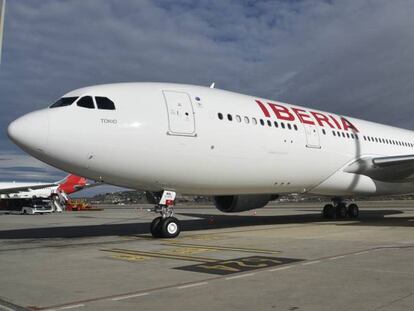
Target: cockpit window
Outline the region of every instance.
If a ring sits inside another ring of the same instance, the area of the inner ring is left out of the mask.
[[[97,97],[99,96],[95,97],[95,98],[97,105],[98,109],[113,110],[115,110],[115,106],[113,102],[109,98],[105,97]]]
[[[61,98],[49,107],[50,108],[55,108],[59,107],[68,106],[72,104],[78,97],[64,97],[62,98]]]
[[[90,96],[84,96],[77,102],[77,106],[90,109],[94,109],[95,108],[92,97]]]

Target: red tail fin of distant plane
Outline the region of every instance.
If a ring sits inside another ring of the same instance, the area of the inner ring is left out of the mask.
[[[65,192],[66,194],[70,194],[78,191],[83,189],[86,186],[87,180],[83,177],[78,176],[74,175],[69,175],[61,182],[58,188],[58,190]]]

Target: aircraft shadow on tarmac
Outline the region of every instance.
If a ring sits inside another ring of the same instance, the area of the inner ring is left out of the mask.
[[[292,215],[267,216],[253,215],[218,215],[214,214],[176,213],[179,219],[179,215],[199,218],[197,219],[181,220],[182,231],[206,230],[266,225],[299,224],[307,224],[317,222],[321,222],[330,223],[330,220],[322,220],[320,214],[319,210],[310,215],[308,209],[306,214]],[[88,237],[111,236],[145,235],[149,237],[149,223],[129,223],[127,224],[112,224],[73,226],[52,227],[6,230],[0,231],[0,239],[23,239],[46,238],[75,238]],[[413,217],[386,217],[384,216],[402,214],[402,211],[394,210],[371,210],[369,211],[361,211],[359,220],[350,222],[348,219],[334,221],[335,225],[364,226],[414,226]]]

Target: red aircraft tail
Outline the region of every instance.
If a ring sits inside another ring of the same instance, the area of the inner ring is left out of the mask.
[[[83,177],[78,176],[74,175],[68,175],[65,179],[60,182],[59,181],[59,185],[58,190],[65,192],[66,194],[70,194],[78,191],[83,189],[86,185],[87,184],[87,180]]]

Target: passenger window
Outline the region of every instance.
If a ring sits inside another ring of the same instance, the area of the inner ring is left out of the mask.
[[[297,132],[298,128],[296,124],[295,123],[294,128]]]
[[[350,137],[349,133],[346,133],[347,138],[351,138]]]
[[[287,126],[290,131],[291,129],[291,124],[289,123],[288,122]]]
[[[49,107],[50,108],[55,108],[59,107],[68,106],[72,104],[79,97],[64,97],[62,98],[61,98]]]
[[[273,123],[269,120],[267,120],[267,123],[270,128],[272,124]]]
[[[284,129],[285,129],[285,125],[282,121],[281,123],[281,127]]]
[[[245,123],[248,124],[250,123],[250,121],[248,117],[246,115],[244,118]]]
[[[274,125],[277,129],[278,127],[278,122],[276,121],[274,121]]]
[[[322,129],[322,132],[325,136],[326,134],[326,133],[325,129]]]
[[[223,114],[222,113],[218,113],[218,118],[221,120],[223,120]]]
[[[256,118],[252,118],[252,123],[255,125],[257,125],[257,121]]]
[[[263,119],[260,119],[260,123],[263,127],[265,124]]]
[[[241,121],[241,117],[238,115],[236,115],[236,121],[240,123]]]
[[[109,98],[105,97],[101,97],[97,96],[95,99],[97,106],[98,109],[111,110],[115,110],[115,104]]]
[[[77,105],[77,106],[90,109],[94,109],[95,108],[92,97],[90,96],[85,96],[78,100]]]
[[[233,121],[231,120],[233,119],[231,114],[228,114],[227,117],[229,121]]]
[[[343,132],[342,132],[342,137],[346,138],[345,137],[345,133]]]
[[[336,132],[334,131],[332,131],[333,136],[336,136]]]

